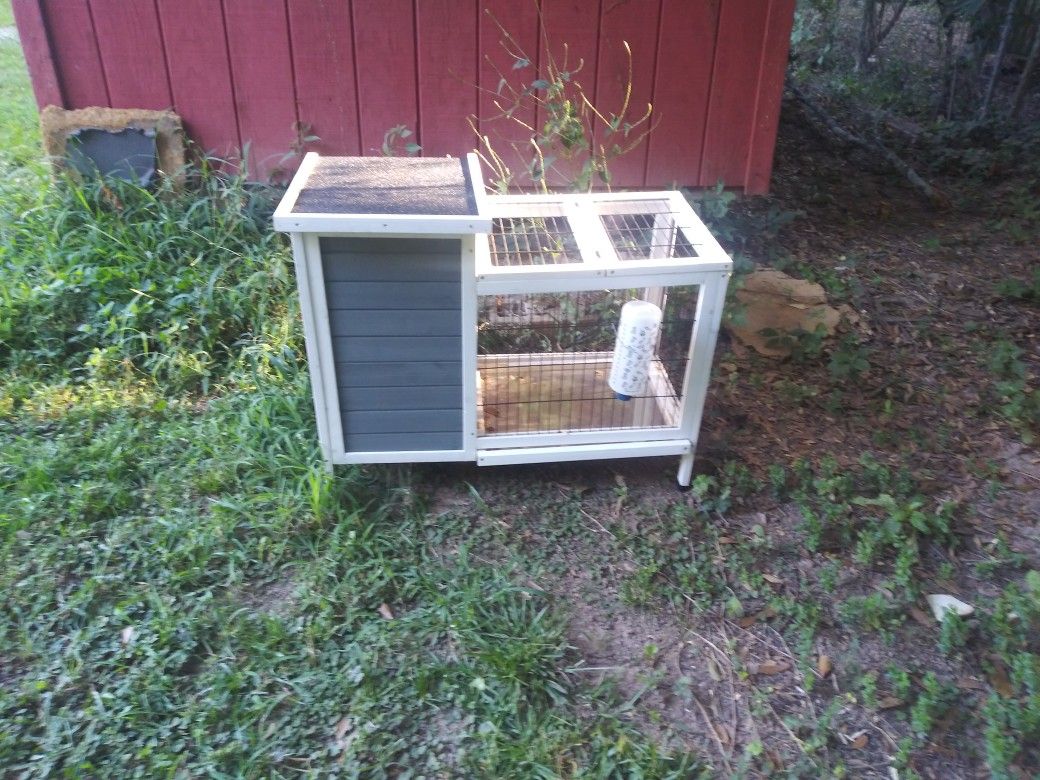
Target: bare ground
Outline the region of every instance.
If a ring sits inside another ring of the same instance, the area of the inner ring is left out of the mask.
[[[991,689],[986,659],[972,651],[946,656],[936,648],[939,630],[922,604],[888,634],[855,628],[837,617],[834,601],[884,588],[884,572],[851,567],[846,549],[805,549],[798,508],[761,490],[739,497],[731,511],[714,516],[713,528],[668,535],[667,516],[697,500],[675,492],[672,460],[481,469],[421,469],[417,486],[429,501],[433,526],[451,520],[444,548],[449,553],[465,543],[490,562],[524,559],[524,578],[555,595],[569,613],[576,679],[613,684],[637,721],[664,744],[695,751],[719,773],[816,775],[839,764],[854,777],[889,777],[898,763],[928,778],[987,777],[974,711]],[[768,362],[722,340],[699,447],[698,471],[714,474],[735,461],[764,482],[768,466],[833,456],[841,467],[853,468],[865,451],[892,468],[906,467],[928,500],[956,502],[956,547],[925,549],[922,592],[949,592],[968,601],[994,597],[1026,568],[1040,568],[1040,455],[993,408],[998,400],[985,362],[993,338],[1009,338],[1021,345],[1035,376],[1040,363],[1037,308],[995,295],[994,282],[1008,276],[1024,277],[1038,261],[1036,243],[1001,233],[1000,179],[987,190],[993,200],[972,205],[972,194],[956,180],[941,181],[962,205],[955,212],[933,212],[895,175],[818,135],[793,106],[785,106],[771,198],[746,206],[753,217],[772,206],[804,212],[778,239],[799,267],[831,274],[832,283],[863,316],[862,340],[869,349],[870,369],[858,381],[835,384],[823,362]],[[912,736],[907,701],[886,686],[884,669],[904,669],[916,684],[927,670],[955,686],[961,701],[899,759],[901,740]],[[716,546],[719,555],[699,563],[716,581],[712,594],[700,594],[654,569],[652,549],[674,552],[684,545]],[[773,595],[823,607],[818,628],[799,648],[795,622],[770,612]],[[728,551],[742,545],[767,587],[747,584]],[[776,248],[749,242],[751,255],[760,262],[776,255]],[[997,561],[998,537],[1020,558],[1014,564]],[[685,595],[667,603],[654,597],[656,587]],[[871,697],[861,691],[865,675],[881,682]],[[831,591],[820,586],[826,576],[835,579]],[[986,576],[973,564],[991,562]]]

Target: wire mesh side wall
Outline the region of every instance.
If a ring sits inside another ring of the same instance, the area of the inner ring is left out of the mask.
[[[664,428],[677,426],[698,292],[697,286],[663,288],[598,290],[563,293],[481,296],[478,307],[478,429],[481,434],[541,433],[641,428]],[[607,382],[621,306],[632,299],[648,300],[662,307],[664,315],[657,348],[650,366],[650,378],[644,395],[628,401],[617,401]]]

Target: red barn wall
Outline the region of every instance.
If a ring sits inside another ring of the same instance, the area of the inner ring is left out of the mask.
[[[189,136],[203,149],[229,159],[246,149],[250,174],[259,179],[289,174],[305,150],[344,155],[380,154],[386,130],[406,124],[425,155],[462,154],[477,146],[466,116],[476,115],[478,128],[504,149],[519,127],[495,116],[494,100],[501,78],[530,81],[550,56],[573,71],[592,101],[607,113],[620,107],[630,68],[622,41],[631,45],[632,118],[653,103],[652,132],[612,166],[613,184],[621,187],[714,186],[717,182],[755,194],[767,191],[795,0],[539,0],[401,0],[13,0],[14,10],[39,106],[172,108],[183,117]],[[531,58],[531,67],[514,71],[499,24]],[[530,109],[517,115],[528,123],[544,121],[544,117]]]

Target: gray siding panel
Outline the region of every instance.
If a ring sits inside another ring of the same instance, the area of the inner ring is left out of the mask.
[[[371,258],[372,262],[361,264],[352,264],[351,260],[359,254],[338,252],[324,255],[327,272],[326,281],[406,281],[420,279],[427,281],[452,281],[458,278],[459,255],[457,251],[449,255],[404,254],[400,255],[361,255]]]
[[[361,312],[347,309],[331,309],[329,313],[331,333],[332,337],[345,336],[413,336],[418,333],[427,336],[453,336],[460,333],[460,321],[461,315],[459,309],[443,310],[427,310],[413,311],[404,316],[398,311],[389,310],[381,311],[370,310]]]
[[[460,355],[462,337],[396,336],[381,337],[377,336],[352,337],[336,337],[332,339],[334,359],[338,362],[357,363],[368,362],[387,363],[425,361],[450,361]]]
[[[461,408],[453,410],[426,410],[414,411],[394,410],[391,415],[384,411],[347,411],[344,416],[344,426],[353,435],[379,433],[424,433],[433,432],[456,433],[462,430]]]
[[[443,387],[426,387],[419,389],[412,387],[340,387],[338,391],[342,409],[353,411],[373,411],[391,409],[447,409],[458,405],[462,390],[460,386],[445,386]]]
[[[403,239],[390,236],[383,238],[327,237],[320,239],[345,446],[348,452],[401,450],[462,449],[461,242],[457,239]]]
[[[337,382],[340,387],[398,387],[415,388],[419,393],[427,386],[461,385],[462,377],[462,369],[461,362],[414,362],[385,364],[377,363],[336,363]]]
[[[339,236],[337,237],[323,237],[319,238],[322,256],[325,257],[335,253],[392,255],[396,256],[409,254],[426,255],[450,255],[454,257],[459,254],[460,240],[451,238],[416,238]]]
[[[460,433],[404,433],[360,434],[350,437],[348,447],[350,451],[359,452],[444,450],[455,450],[462,449],[462,437]]]
[[[459,309],[461,300],[460,282],[426,282],[411,281],[407,282],[326,282],[327,305],[331,309],[393,310],[401,311]]]

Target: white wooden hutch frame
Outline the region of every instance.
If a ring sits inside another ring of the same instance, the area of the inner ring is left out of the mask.
[[[690,485],[695,450],[732,261],[679,192],[637,192],[558,195],[528,194],[496,196],[484,194],[477,156],[468,154],[467,164],[475,189],[478,216],[403,216],[399,214],[330,215],[293,212],[293,207],[319,156],[308,153],[273,217],[276,228],[289,234],[294,258],[320,444],[327,465],[342,464],[465,461],[494,465],[652,456],[680,455],[679,486]],[[698,297],[682,389],[676,397],[679,407],[676,424],[665,427],[637,427],[528,433],[480,433],[478,423],[478,300],[480,296],[567,292],[594,289],[665,288],[675,286],[697,286]],[[388,237],[459,237],[462,245],[461,276],[463,447],[450,450],[349,451],[344,447],[343,420],[338,396],[319,240],[323,237]],[[539,216],[547,206],[566,215],[581,252],[583,262],[554,265],[493,266],[487,235],[495,218]],[[680,229],[697,256],[620,260],[600,222],[599,215],[630,212],[639,203],[666,204],[673,232]]]

